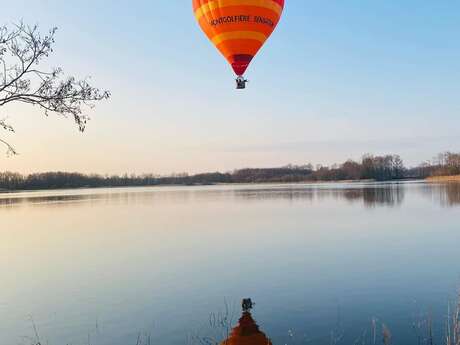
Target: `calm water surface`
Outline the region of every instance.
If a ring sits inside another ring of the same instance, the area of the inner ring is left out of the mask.
[[[252,316],[275,344],[331,344],[331,333],[340,340],[338,344],[351,344],[369,329],[373,318],[388,325],[396,344],[418,344],[412,324],[429,313],[433,316],[436,337],[442,338],[449,300],[453,300],[460,281],[460,184],[429,184],[413,182],[400,184],[339,184],[137,188],[13,193],[0,195],[0,345],[29,344],[35,338],[34,323],[43,344],[58,345],[135,345],[139,336],[144,341],[149,335],[152,344],[173,345],[193,343],[204,337],[221,337],[226,326],[235,324],[240,316],[239,300],[249,296],[257,303]]]

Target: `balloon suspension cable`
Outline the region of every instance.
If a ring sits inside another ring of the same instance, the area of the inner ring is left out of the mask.
[[[245,89],[246,87],[246,83],[249,81],[245,79],[243,75],[239,75],[236,79],[236,89]]]

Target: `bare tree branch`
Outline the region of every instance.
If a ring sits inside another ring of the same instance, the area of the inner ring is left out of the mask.
[[[17,151],[7,142],[1,139],[0,138],[0,143],[4,144],[7,148],[7,150],[6,154],[9,155],[17,155]]]
[[[72,117],[77,125],[80,131],[84,130],[89,117],[82,112],[86,108],[94,108],[95,102],[110,98],[109,91],[101,90],[92,86],[88,79],[78,80],[72,76],[64,77],[62,69],[58,67],[48,71],[42,70],[37,66],[53,52],[53,46],[55,42],[55,35],[57,28],[53,28],[45,35],[40,34],[37,26],[28,26],[21,22],[11,27],[6,26],[0,27],[0,108],[14,102],[34,105],[42,109],[46,116],[50,113],[56,113],[65,117]],[[13,127],[1,120],[0,127],[8,131],[14,132]],[[0,143],[6,144],[9,154],[16,154],[15,150],[2,139]]]

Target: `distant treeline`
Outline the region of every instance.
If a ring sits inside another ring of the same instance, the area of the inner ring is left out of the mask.
[[[441,153],[435,158],[431,161],[424,162],[417,167],[408,170],[406,174],[410,177],[419,177],[423,178],[435,176],[451,176],[460,175],[460,153],[444,152],[446,153]]]
[[[118,187],[141,186],[176,185],[202,185],[228,183],[273,183],[329,181],[350,180],[368,180],[385,181],[409,178],[425,178],[431,176],[460,174],[460,154],[447,152],[439,155],[433,162],[426,162],[415,168],[407,169],[399,155],[372,156],[368,154],[363,156],[360,162],[349,160],[340,165],[324,166],[319,165],[314,167],[310,164],[298,166],[293,165],[277,168],[251,169],[242,169],[226,173],[215,172],[192,175],[185,174],[176,174],[169,176],[162,176],[151,174],[138,175],[106,176],[94,174],[88,175],[78,173],[52,172],[25,175],[9,172],[0,173],[0,190],[28,190],[74,188],[95,187]]]

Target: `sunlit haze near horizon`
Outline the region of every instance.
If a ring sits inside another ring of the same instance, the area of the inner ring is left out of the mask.
[[[0,153],[0,169],[26,173],[55,170],[106,173],[155,173],[225,171],[245,167],[269,167],[290,164],[329,164],[342,162],[349,158],[358,159],[366,152],[375,154],[390,153],[400,154],[408,166],[430,159],[440,151],[460,151],[460,44],[460,3],[444,1],[387,0],[383,2],[287,0],[284,14],[278,28],[247,71],[248,87],[245,91],[235,91],[233,73],[225,60],[204,36],[195,21],[189,0],[157,1],[18,1],[2,3],[2,24],[23,21],[28,24],[39,24],[43,32],[54,26],[58,27],[55,49],[45,66],[63,66],[64,72],[83,78],[91,75],[93,85],[111,91],[112,97],[88,112],[91,118],[85,133],[79,133],[73,121],[51,114],[48,118],[36,108],[20,105],[0,108],[0,118],[5,118],[16,128],[16,133],[0,132],[0,137],[13,144],[20,154],[9,158]]]

